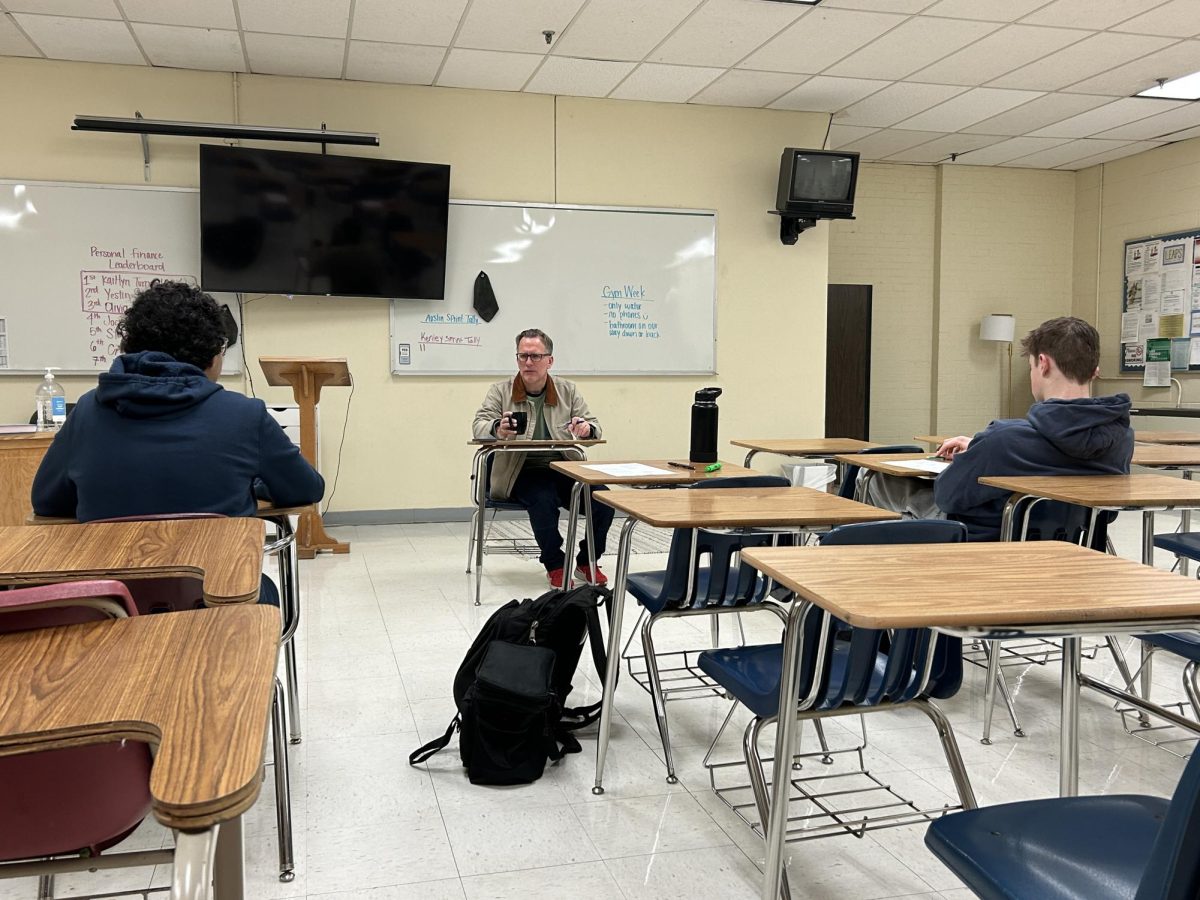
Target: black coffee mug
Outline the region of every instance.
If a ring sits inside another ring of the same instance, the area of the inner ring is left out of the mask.
[[[527,411],[515,411],[509,413],[510,423],[516,434],[523,435],[528,427],[528,423],[529,415]]]

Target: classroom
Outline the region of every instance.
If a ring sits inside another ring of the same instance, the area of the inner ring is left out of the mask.
[[[320,392],[315,435],[325,490],[318,517],[268,520],[266,532],[308,548],[312,525],[343,547],[261,565],[299,617],[276,703],[287,708],[290,816],[285,830],[270,715],[254,724],[268,762],[240,753],[258,796],[240,818],[245,868],[215,893],[218,898],[778,897],[781,871],[794,898],[963,900],[978,894],[926,844],[926,824],[963,796],[926,717],[901,709],[865,716],[864,767],[930,814],[899,827],[774,845],[776,819],[750,827],[755,800],[747,787],[735,812],[711,782],[705,756],[731,705],[722,688],[660,713],[641,680],[614,653],[645,646],[630,599],[605,637],[621,680],[608,684],[584,649],[569,706],[608,699],[600,726],[532,785],[472,786],[452,745],[416,767],[408,754],[441,735],[454,712],[454,674],[479,630],[504,603],[548,590],[536,548],[493,553],[496,534],[531,540],[525,513],[508,509],[486,524],[489,553],[476,557],[476,487],[489,470],[471,423],[490,385],[516,373],[507,342],[527,328],[553,337],[553,377],[575,382],[604,433],[585,453],[592,464],[687,461],[696,391],[720,388],[717,448],[725,474],[790,475],[794,462],[827,463],[844,480],[854,447],[750,453],[746,441],[848,438],[932,452],[917,436],[975,435],[995,419],[1024,417],[1036,392],[1019,340],[1045,320],[1077,316],[1100,332],[1097,395],[1129,394],[1134,413],[1133,478],[1172,479],[1155,498],[1096,506],[1124,510],[1108,527],[1110,573],[1125,631],[1057,631],[1082,652],[1082,695],[1070,701],[1058,648],[1011,651],[993,680],[979,620],[934,621],[975,656],[942,706],[980,807],[1063,794],[1173,796],[1196,735],[1165,714],[1151,728],[1088,680],[1146,691],[1177,719],[1195,720],[1188,660],[1167,648],[1143,671],[1131,608],[1158,598],[1149,629],[1183,631],[1200,619],[1200,587],[1151,535],[1188,529],[1192,467],[1151,433],[1200,432],[1200,351],[1155,382],[1129,354],[1145,336],[1200,350],[1199,292],[1180,331],[1128,331],[1129,247],[1178,234],[1200,262],[1200,104],[1133,95],[1197,69],[1200,29],[1196,0],[372,0],[281,4],[266,0],[0,0],[0,99],[8,124],[0,149],[0,309],[5,363],[0,368],[0,423],[28,423],[44,366],[56,366],[69,404],[97,386],[97,375],[54,357],[56,322],[75,298],[33,310],[24,290],[79,283],[87,256],[110,273],[121,312],[162,265],[159,246],[127,246],[122,228],[161,193],[169,217],[200,187],[200,147],[226,146],[321,153],[321,145],[71,129],[77,115],[378,134],[378,146],[328,146],[328,154],[449,165],[450,212],[474,247],[553,218],[572,236],[543,297],[534,278],[507,294],[493,269],[500,312],[487,334],[501,365],[456,362],[475,351],[414,338],[418,354],[455,361],[404,367],[405,334],[449,333],[479,265],[452,263],[447,302],[246,292],[231,306],[240,331],[219,384],[283,410],[300,401],[260,358],[344,359],[350,378]],[[675,236],[713,248],[702,288],[687,292],[685,315],[662,324],[661,352],[597,349],[566,304],[595,283],[587,312],[633,316],[665,265],[606,269],[590,245],[669,249]],[[853,218],[822,221],[783,243],[774,197],[785,147],[859,153]],[[136,203],[112,218],[84,202],[52,213],[77,225],[85,251],[49,247],[46,258],[75,266],[54,275],[13,252],[20,219],[17,186],[116,186]],[[638,506],[643,497],[691,490],[632,490],[609,480],[617,515],[601,564],[610,588],[674,562],[674,534]],[[777,644],[800,600],[773,616],[678,617],[657,626],[662,653],[707,646],[723,618],[722,646]],[[161,861],[55,876],[55,897],[169,885],[173,865]],[[870,361],[861,434],[829,432],[827,381],[849,354]],[[779,573],[832,596],[855,577],[800,569],[801,553],[853,556],[873,548],[745,545]],[[0,560],[26,546],[19,533],[119,526],[24,524],[29,489],[0,445],[0,501],[22,504],[22,519],[0,526]],[[849,340],[827,325],[833,286],[869,286],[869,330]],[[168,849],[188,827],[156,810],[115,851]],[[862,518],[766,517],[772,503],[756,497],[744,523],[815,534]],[[1032,572],[1065,573],[1047,594],[1087,589],[1091,568],[1043,548]],[[881,593],[924,576],[899,558],[880,558]],[[39,897],[37,876],[0,871],[0,898]],[[248,616],[243,587],[227,572],[228,595],[202,614]],[[855,746],[856,718],[823,719],[830,746]],[[717,746],[741,771],[742,708]],[[277,695],[262,665],[245,682],[263,712]],[[24,691],[9,680],[0,693],[0,721],[15,721]],[[763,732],[763,756],[793,740],[793,717]],[[980,340],[981,320],[1012,316],[1008,341]],[[194,574],[193,546],[179,536],[168,570]],[[260,519],[256,531],[222,533],[225,546],[262,543]],[[951,588],[954,567],[916,593],[927,599]],[[24,320],[35,323],[36,360],[21,345]],[[1010,690],[1023,735],[1013,734],[1002,693]],[[162,234],[190,234],[196,224],[169,219]],[[612,226],[596,208],[637,210]],[[817,741],[808,724],[794,728],[806,753]],[[293,850],[281,881],[283,829]],[[43,583],[12,571],[7,587]],[[1054,631],[1019,619],[1033,639]]]

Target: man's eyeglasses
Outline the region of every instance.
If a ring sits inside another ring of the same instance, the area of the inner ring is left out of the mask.
[[[547,353],[516,353],[516,359],[521,362],[539,362],[552,354]]]

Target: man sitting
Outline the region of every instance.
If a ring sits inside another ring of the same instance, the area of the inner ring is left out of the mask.
[[[997,540],[1009,491],[979,484],[979,477],[1128,474],[1135,439],[1129,421],[1130,399],[1126,394],[1092,398],[1089,384],[1098,375],[1099,334],[1091,324],[1072,316],[1047,321],[1021,339],[1021,354],[1028,359],[1034,404],[1024,419],[997,420],[972,438],[961,436],[946,440],[936,452],[953,462],[935,480],[931,491],[927,483],[913,484],[913,480],[875,476],[870,480],[866,501],[916,517],[944,517],[966,523],[971,541]]]
[[[584,439],[601,437],[601,428],[574,383],[548,375],[554,361],[552,340],[539,329],[527,329],[516,336],[518,374],[493,384],[475,415],[473,430],[475,438],[495,437],[501,440]],[[493,499],[514,501],[526,508],[550,586],[561,587],[566,559],[559,524],[559,508],[568,508],[573,480],[549,467],[561,454],[507,452],[494,455],[489,488]],[[591,523],[597,562],[604,551],[614,509],[603,504],[593,502]],[[596,584],[607,583],[607,577],[597,569],[593,572],[588,567],[586,539],[580,542],[577,575]],[[513,412],[527,415],[525,427],[519,434]]]

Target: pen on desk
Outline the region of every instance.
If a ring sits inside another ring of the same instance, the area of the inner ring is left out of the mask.
[[[668,465],[673,467],[685,469],[689,470],[693,468],[690,464],[673,461],[668,461]]]

